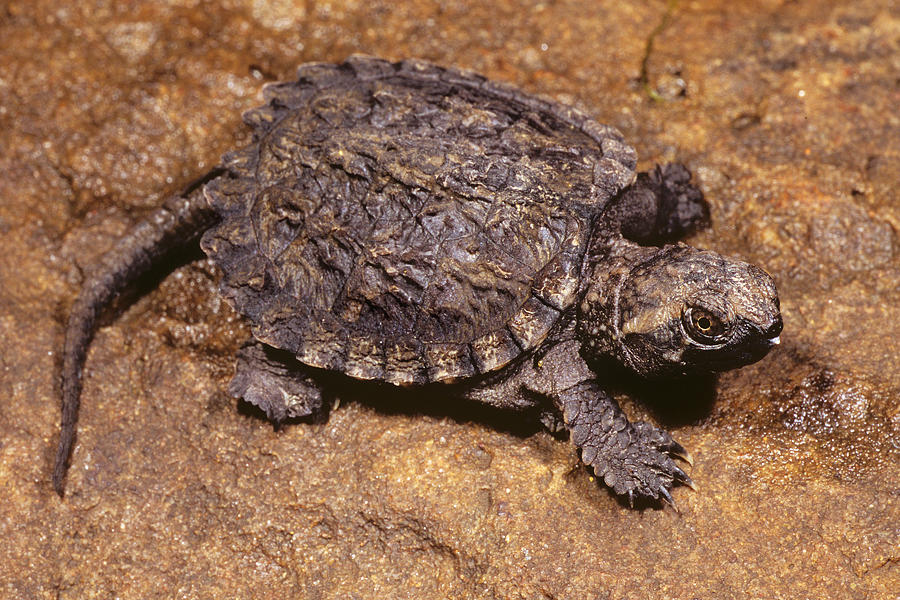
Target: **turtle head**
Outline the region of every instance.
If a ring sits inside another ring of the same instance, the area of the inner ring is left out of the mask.
[[[641,376],[651,376],[719,371],[735,368],[758,361],[778,342],[782,324],[778,297],[772,278],[758,266],[724,257],[716,253],[679,244],[655,248],[641,248],[640,257],[629,270],[620,270],[618,276],[589,289],[579,317],[579,331],[587,352],[612,356]]]

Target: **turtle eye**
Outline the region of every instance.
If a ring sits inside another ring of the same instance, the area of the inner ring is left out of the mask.
[[[686,331],[690,338],[699,343],[704,344],[713,344],[721,342],[728,332],[728,327],[720,318],[709,311],[696,307],[687,307],[683,314],[683,320]]]

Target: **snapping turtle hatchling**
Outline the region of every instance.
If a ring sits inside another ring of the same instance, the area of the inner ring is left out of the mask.
[[[310,64],[300,67],[296,81],[265,86],[266,104],[243,115],[255,135],[251,146],[226,154],[218,167],[126,235],[88,278],[71,311],[64,350],[62,427],[53,480],[60,495],[75,432],[83,362],[99,311],[115,294],[168,251],[202,235],[201,246],[223,272],[221,291],[250,322],[255,340],[241,350],[229,392],[262,408],[272,420],[314,415],[323,409],[321,376],[327,372],[402,386],[436,386],[462,397],[500,407],[541,412],[546,423],[567,427],[583,461],[619,496],[671,501],[671,486],[692,481],[671,459],[689,455],[669,434],[647,423],[630,423],[593,369],[610,358],[643,377],[716,371],[754,363],[776,345],[782,326],[776,289],[770,276],[758,267],[673,242],[707,221],[708,208],[683,165],[673,164],[635,175],[636,153],[615,129],[596,122],[580,111],[465,72],[416,61],[394,62],[355,56],[341,64]]]

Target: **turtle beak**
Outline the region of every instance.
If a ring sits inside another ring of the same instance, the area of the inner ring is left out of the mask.
[[[783,323],[780,315],[776,315],[768,324],[765,323],[752,329],[745,341],[739,347],[736,353],[723,361],[724,367],[720,366],[715,370],[722,370],[754,363],[766,356],[774,347],[780,344],[780,337],[783,327]]]
[[[773,321],[763,334],[765,340],[769,347],[773,347],[780,344],[780,334],[783,329],[783,322],[780,313]]]

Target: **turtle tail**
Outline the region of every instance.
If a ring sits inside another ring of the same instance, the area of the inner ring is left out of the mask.
[[[115,296],[172,250],[182,247],[194,241],[216,221],[217,217],[204,198],[202,189],[205,184],[222,174],[223,170],[216,168],[187,187],[182,193],[167,200],[165,204],[127,234],[102,258],[94,271],[86,280],[72,307],[66,328],[61,384],[62,404],[61,429],[52,478],[54,489],[62,497],[69,458],[74,442],[82,382],[82,371],[87,349],[95,330],[97,319],[103,309]]]

